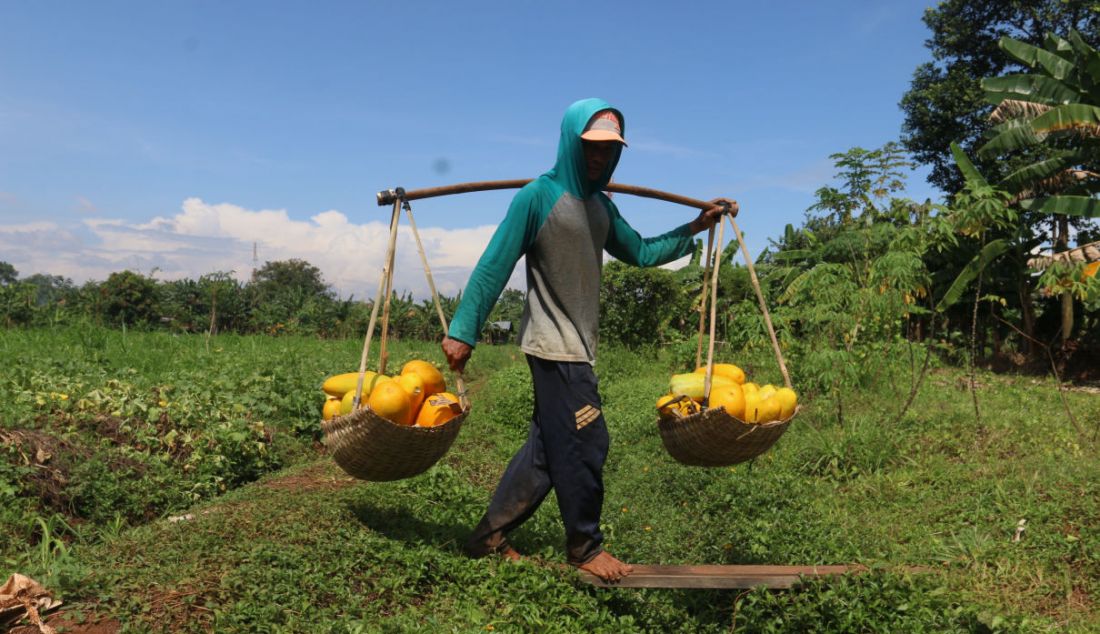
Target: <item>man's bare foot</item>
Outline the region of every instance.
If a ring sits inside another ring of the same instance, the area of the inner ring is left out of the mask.
[[[523,559],[523,557],[516,549],[509,545],[505,547],[505,549],[501,550],[499,554],[504,558],[511,561],[519,561]]]
[[[619,560],[606,551],[602,551],[592,559],[585,563],[577,566],[580,569],[595,575],[607,582],[616,582],[633,572],[634,567]]]

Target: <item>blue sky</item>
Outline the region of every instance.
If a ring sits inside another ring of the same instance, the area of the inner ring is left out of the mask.
[[[830,182],[834,170],[828,155],[856,146],[872,149],[898,138],[903,117],[897,105],[917,65],[929,59],[921,16],[929,2],[527,2],[32,2],[0,0],[0,259],[13,263],[22,275],[54,272],[81,282],[127,268],[169,279],[231,269],[244,279],[251,270],[254,241],[261,261],[300,257],[317,264],[340,294],[373,295],[383,247],[387,211],[374,204],[375,191],[399,185],[411,189],[467,181],[533,177],[552,166],[562,112],[575,99],[599,95],[625,112],[628,142],[615,181],[663,189],[698,198],[726,195],[742,203],[740,223],[756,253],[788,223],[800,223],[816,189]],[[460,289],[511,198],[509,191],[421,201],[413,206],[444,293]],[[691,219],[692,210],[621,195],[615,199],[627,220],[644,235],[655,235]],[[413,245],[403,233],[397,286],[422,295],[426,289]],[[910,198],[940,197],[917,170],[908,181]]]

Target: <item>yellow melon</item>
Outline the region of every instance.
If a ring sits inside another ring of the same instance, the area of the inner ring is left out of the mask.
[[[411,419],[411,398],[397,381],[385,381],[375,386],[369,396],[368,404],[371,410],[380,417],[400,425],[410,425],[414,422]]]
[[[705,384],[705,375],[693,373],[683,373],[674,375],[670,377],[670,393],[689,396],[697,401],[701,401],[703,397]],[[722,385],[732,385],[736,383],[724,376],[713,375],[711,389],[712,391]]]
[[[773,397],[779,401],[781,406],[779,417],[780,420],[785,420],[793,414],[797,406],[797,394],[790,388],[784,387],[778,389]]]
[[[360,408],[365,406],[373,389],[384,382],[389,382],[394,380],[390,377],[371,372],[367,374],[375,375],[364,381],[364,386],[361,392],[360,403]],[[342,396],[339,414],[344,415],[351,412],[355,390],[353,385],[351,389]]]
[[[712,390],[709,402],[710,407],[715,408],[723,408],[729,415],[739,419],[743,419],[745,412],[745,396],[740,384],[736,384],[722,386]]]
[[[425,398],[425,394],[424,383],[418,374],[411,373],[401,375],[394,380],[406,391],[410,398],[410,402],[411,412],[410,419],[414,421]]]
[[[425,397],[438,393],[446,391],[446,385],[445,380],[440,370],[430,363],[422,360],[413,360],[406,363],[401,370],[401,374],[415,373],[423,380]]]
[[[758,405],[757,422],[763,423],[767,422],[771,422],[779,419],[781,408],[781,402],[773,396],[762,397]]]
[[[716,376],[722,376],[728,378],[738,384],[745,384],[746,376],[744,372],[740,367],[732,364],[716,363],[713,366],[713,374]],[[701,366],[695,370],[695,373],[705,374],[706,370],[706,366]]]
[[[744,414],[741,420],[748,423],[756,423],[761,422],[759,417],[760,411],[760,404],[761,400],[757,391],[743,390],[745,407]]]
[[[322,418],[326,421],[330,420],[340,413],[341,399],[329,396],[323,406],[322,413]]]
[[[444,424],[461,413],[461,406],[458,398],[453,393],[441,392],[427,397],[416,418],[415,426],[426,427],[432,427]]]

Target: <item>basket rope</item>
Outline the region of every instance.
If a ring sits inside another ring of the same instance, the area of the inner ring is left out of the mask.
[[[703,411],[680,419],[662,419],[658,421],[658,428],[664,445],[671,456],[681,463],[694,466],[727,466],[750,460],[767,451],[786,430],[797,411],[784,420],[750,424],[732,417],[723,410],[707,408],[713,380],[718,283],[725,224],[719,221],[717,229],[717,245],[714,240],[715,228],[711,227],[708,239],[700,312],[699,340],[697,348],[696,367],[700,367],[708,294],[709,298],[709,339],[704,384]],[[750,273],[750,280],[759,303],[777,362],[788,388],[792,385],[755,269],[741,233],[732,216],[726,214]]]
[[[702,358],[702,350],[704,338],[704,333],[706,325],[706,310],[708,298],[708,288],[707,284],[709,275],[715,230],[712,225],[708,231],[708,237],[705,262],[700,301],[700,314],[698,330],[698,340],[696,356],[695,367],[700,367]]]
[[[431,291],[435,308],[445,336],[449,333],[449,327],[441,305],[441,301],[437,291],[424,248],[417,229],[410,204],[406,199],[404,206],[425,272],[428,284]],[[455,371],[456,383],[456,394],[459,398],[463,410],[468,409],[469,404],[462,371]]]
[[[445,423],[434,427],[419,427],[397,424],[382,418],[366,407],[361,407],[361,398],[372,338],[382,306],[382,322],[378,363],[379,374],[384,374],[387,360],[386,347],[392,290],[397,235],[401,208],[406,210],[433,297],[433,301],[446,337],[448,326],[424,250],[408,201],[398,197],[394,202],[386,254],[375,300],[360,359],[359,371],[351,413],[324,423],[325,441],[337,463],[352,476],[369,481],[390,481],[418,475],[436,463],[450,448],[469,412],[469,402],[462,373],[455,372],[457,394],[462,412]]]
[[[784,379],[785,387],[792,388],[792,383],[777,338],[766,302],[763,295],[755,270],[752,259],[748,251],[738,226],[732,217],[727,216],[738,242],[750,274],[750,280],[756,294],[779,367]]]
[[[702,365],[700,356],[703,340],[703,321],[706,310],[707,280],[708,275],[713,277],[710,290],[710,327],[706,377],[704,387],[704,403],[708,403],[712,380],[713,366],[713,354],[715,339],[718,269],[720,264],[724,225],[718,224],[718,244],[713,254],[714,266],[711,272],[713,226],[708,236],[707,255],[703,286],[704,298],[700,308],[700,323],[696,367]],[[756,273],[754,264],[738,226],[732,216],[727,214],[726,218],[730,224],[744,258],[750,277],[750,282],[758,301],[775,357],[787,388],[793,387],[762,290]]]

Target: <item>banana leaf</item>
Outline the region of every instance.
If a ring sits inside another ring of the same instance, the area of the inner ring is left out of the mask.
[[[1069,41],[1053,33],[1047,33],[1044,38],[1044,44],[1049,51],[1062,57],[1068,59],[1072,57],[1073,47]]]
[[[982,270],[1008,250],[1012,246],[1007,240],[999,239],[989,243],[965,266],[948,290],[935,307],[936,312],[943,312],[959,301],[966,290]]]
[[[1091,197],[1081,196],[1052,196],[1048,197],[1042,197],[1021,201],[1020,206],[1027,211],[1093,218],[1100,218],[1100,200]]]
[[[787,250],[780,251],[772,255],[772,259],[777,262],[786,262],[796,260],[805,260],[813,256],[814,252],[809,249],[789,249]]]
[[[998,77],[981,79],[981,86],[986,95],[986,100],[995,105],[1008,98],[1050,105],[1076,103],[1080,101],[1080,92],[1053,78],[1040,75],[1015,74]]]
[[[988,186],[986,179],[981,175],[958,143],[952,142],[950,147],[954,158],[967,183],[973,186]]]
[[[994,136],[986,143],[978,149],[978,154],[984,158],[993,158],[999,156],[1003,153],[1023,148],[1031,145],[1035,145],[1041,142],[1028,120],[1017,119],[1008,121],[993,128],[991,132]]]
[[[1001,49],[1030,68],[1035,69],[1040,66],[1051,76],[1058,80],[1065,80],[1072,72],[1075,66],[1072,62],[1051,52],[1005,36],[1001,38],[998,44]]]
[[[1059,156],[1037,162],[1019,169],[1013,172],[1000,181],[999,186],[1010,192],[1019,192],[1031,185],[1060,173],[1075,163],[1071,156]]]
[[[1036,133],[1052,132],[1070,129],[1095,129],[1100,127],[1100,108],[1091,105],[1077,103],[1061,105],[1053,108],[1047,112],[1031,120],[1031,126]]]

